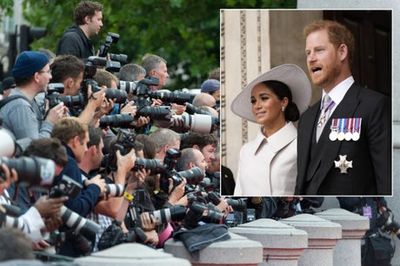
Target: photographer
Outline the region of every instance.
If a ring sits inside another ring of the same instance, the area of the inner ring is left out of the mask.
[[[18,56],[12,71],[17,86],[5,100],[2,100],[2,106],[0,110],[0,116],[4,118],[3,122],[3,126],[14,134],[16,139],[29,138],[34,139],[48,137],[50,136],[53,126],[56,122],[66,115],[67,108],[61,103],[49,110],[45,117],[34,98],[39,93],[45,91],[50,79],[52,78],[47,57],[43,54],[39,52],[25,51]]]
[[[64,87],[64,92],[60,95],[67,96],[75,96],[79,95],[84,76],[84,71],[85,67],[82,61],[76,57],[72,55],[63,55],[61,56],[57,56],[53,62],[50,66],[52,73],[52,83],[62,83]],[[94,95],[88,97],[88,100],[84,110],[77,114],[82,122],[88,124],[93,123],[94,118],[97,110],[99,110],[104,105],[106,101],[105,96],[104,89],[99,91],[92,94]],[[84,99],[82,95],[81,100],[82,107],[79,107],[83,109]],[[91,94],[91,91],[88,92]]]
[[[120,71],[119,72],[119,78],[120,80],[129,81],[139,81],[145,78],[146,74],[146,70],[141,66],[137,64],[130,63],[121,67]]]
[[[58,183],[61,179],[63,175],[67,175],[77,183],[83,185],[80,168],[77,163],[81,162],[87,150],[87,144],[89,140],[88,129],[87,125],[81,123],[75,118],[71,117],[69,118],[65,118],[55,125],[52,135],[56,138],[60,139],[66,148],[68,156],[68,162],[59,176],[55,177],[55,183]],[[84,217],[88,215],[94,208],[101,194],[104,194],[106,190],[105,180],[99,175],[85,182],[85,188],[78,193],[76,197],[69,199],[65,204],[69,209]],[[76,240],[73,234],[69,236],[67,233],[67,240],[60,248],[59,254],[77,257],[83,252],[79,248],[78,243],[75,243]]]
[[[68,156],[68,162],[60,174],[55,178],[55,184],[65,174],[77,182],[83,184],[81,173],[78,163],[81,162],[87,150],[87,144],[89,141],[88,127],[80,122],[75,118],[69,117],[71,118],[65,118],[55,125],[52,136],[59,139],[63,143],[66,148]],[[99,175],[86,182],[85,188],[76,198],[68,200],[65,205],[82,216],[85,216],[92,211],[101,193],[105,193],[105,181]]]
[[[192,103],[193,105],[198,107],[207,106],[213,108],[216,106],[216,102],[215,98],[211,95],[207,93],[202,92],[202,93],[197,94],[194,98]]]
[[[89,127],[89,136],[90,140],[88,143],[88,148],[79,165],[82,173],[82,177],[85,182],[95,175],[97,170],[99,169],[104,156],[102,150],[104,146],[102,138],[102,131],[98,128]],[[122,207],[124,197],[117,195],[108,198],[109,194],[105,194],[102,198],[96,205],[91,215],[91,219],[100,225],[101,229],[96,236],[95,251],[97,248],[97,243],[103,231],[112,223],[112,219],[116,219]],[[117,159],[117,170],[111,174],[113,180],[107,177],[105,179],[109,179],[108,184],[116,184],[123,187],[125,185],[127,177],[134,165],[136,157],[135,156],[135,150],[131,150],[131,152],[122,157],[118,150],[116,155]],[[126,213],[127,207],[126,205],[124,214]]]
[[[84,59],[94,55],[94,49],[90,38],[96,36],[100,30],[103,25],[102,20],[102,11],[103,7],[100,3],[96,2],[88,1],[81,1],[76,7],[74,13],[74,17],[76,25],[69,27],[64,33],[61,39],[58,44],[56,54],[58,55],[69,54],[74,55],[79,58]]]
[[[149,77],[153,77],[158,79],[159,80],[159,84],[155,86],[150,86],[151,90],[154,91],[160,90],[162,88],[166,85],[169,77],[167,66],[167,61],[163,58],[159,56],[152,54],[146,54],[143,58],[141,66],[145,69],[148,78]]]
[[[53,224],[56,219],[62,205],[67,199],[67,197],[62,197],[55,199],[51,199],[47,196],[42,196],[39,200],[23,214],[15,213],[17,222],[12,225],[17,227],[26,235],[27,235],[32,242],[32,246],[36,249],[40,249],[48,246],[48,244],[42,240],[42,230],[45,229],[48,224],[47,230],[49,232],[55,229]],[[18,181],[18,177],[16,171],[13,169],[10,170],[5,164],[1,164],[1,171],[5,177],[0,179],[0,204],[11,205],[11,200],[6,189],[10,184]],[[2,216],[6,214],[4,207],[0,205],[0,215]],[[20,212],[19,207],[14,211]],[[2,220],[0,224],[4,223]]]
[[[220,84],[219,80],[213,79],[208,79],[202,83],[201,86],[201,92],[203,93],[207,93],[214,97],[214,98],[219,105],[220,97]]]
[[[58,139],[50,138],[43,138],[41,139],[33,140],[26,149],[23,153],[23,156],[33,157],[34,156],[38,156],[43,158],[50,159],[55,162],[55,175],[58,175],[66,164],[68,160],[67,155],[65,148]],[[35,190],[30,187],[22,186],[15,182],[8,190],[10,197],[14,199],[23,212],[27,211],[36,201],[43,194]]]
[[[8,77],[4,78],[1,84],[0,95],[2,95],[2,97],[0,96],[1,97],[0,100],[5,98],[9,96],[13,88],[14,89],[16,86],[15,81],[13,77]]]
[[[200,150],[203,154],[208,165],[208,169],[213,168],[212,164],[216,159],[215,154],[217,147],[218,143],[218,139],[212,134],[204,134],[193,132],[188,133],[185,137],[184,136],[181,142],[181,147],[182,149],[187,148],[194,148]],[[212,178],[210,179],[215,178],[210,174],[208,174],[207,177]]]

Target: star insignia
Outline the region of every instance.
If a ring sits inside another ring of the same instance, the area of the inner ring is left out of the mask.
[[[340,169],[340,173],[347,173],[348,168],[353,168],[352,163],[353,161],[346,161],[347,155],[339,155],[339,159],[337,162],[336,160],[334,161],[335,167]]]

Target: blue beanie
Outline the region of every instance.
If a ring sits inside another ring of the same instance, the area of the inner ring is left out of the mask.
[[[12,74],[14,78],[24,78],[29,77],[34,75],[34,73],[40,71],[45,65],[49,63],[49,61],[47,57],[44,53],[32,51],[23,51],[17,58],[12,70]]]
[[[220,89],[220,82],[218,80],[214,79],[209,79],[205,81],[204,81],[201,86],[201,92],[206,92],[206,93],[210,92],[214,92]]]

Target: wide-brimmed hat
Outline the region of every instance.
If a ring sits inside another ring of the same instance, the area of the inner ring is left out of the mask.
[[[300,114],[304,112],[308,108],[311,98],[311,93],[312,93],[310,81],[304,71],[296,65],[292,64],[284,64],[273,68],[259,76],[251,82],[236,96],[231,105],[231,109],[234,113],[243,118],[256,123],[253,113],[252,114],[251,95],[252,89],[258,84],[264,81],[271,80],[279,81],[285,83],[291,91],[293,101],[298,107]]]

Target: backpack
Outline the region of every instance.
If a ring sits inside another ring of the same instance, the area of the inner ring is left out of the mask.
[[[394,255],[395,249],[392,243],[392,238],[386,234],[379,231],[370,234],[366,234],[364,238],[365,242],[363,246],[361,251],[362,261],[362,266],[373,266],[377,265],[384,266],[391,266],[390,261]]]

